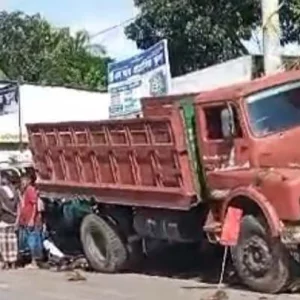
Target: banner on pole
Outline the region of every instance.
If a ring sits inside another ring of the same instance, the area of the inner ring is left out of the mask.
[[[9,81],[0,81],[0,117],[1,115],[12,114],[18,114],[19,110],[19,88],[17,82]]]
[[[21,131],[20,126],[20,107],[19,86],[17,82],[15,81],[4,80],[0,80],[0,118],[4,118],[9,122],[4,125],[10,126],[13,122],[15,128],[19,128],[19,132],[14,133],[6,132],[6,128],[1,128],[0,137],[0,143],[14,143],[19,142],[22,135],[24,136]]]
[[[141,113],[141,104],[140,100],[142,97],[159,96],[167,95],[170,91],[171,83],[171,78],[167,42],[168,41],[164,40],[141,53],[129,59],[123,61],[110,63],[108,66],[108,89],[111,98],[109,112],[110,118],[119,118],[130,117]]]

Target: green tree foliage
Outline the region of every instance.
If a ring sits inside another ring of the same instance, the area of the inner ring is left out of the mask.
[[[92,90],[105,89],[107,84],[106,70],[107,64],[110,60],[106,55],[105,50],[100,46],[91,44],[87,32],[82,31],[73,36],[68,28],[55,28],[38,14],[30,16],[20,12],[16,12],[10,13],[3,11],[0,14],[0,68],[12,79],[16,79],[20,77],[26,82],[48,85],[60,85],[88,89]]]
[[[135,5],[140,9],[140,13],[136,20],[129,25],[125,31],[127,37],[135,41],[140,49],[145,49],[152,45],[162,38],[167,38],[169,42],[169,47],[171,66],[173,75],[179,75],[249,53],[241,41],[250,39],[253,31],[261,26],[261,0],[143,0],[135,0]],[[300,43],[300,0],[283,0],[280,5],[280,15],[282,31],[282,45],[286,44],[290,42],[295,42]]]
[[[261,12],[259,4],[261,0],[150,0],[135,0],[135,5],[140,9],[140,13],[136,20],[127,27],[125,31],[127,37],[135,41],[140,49],[145,49],[152,45],[162,38],[167,38],[169,43],[169,54],[170,56],[172,75],[179,75],[242,55],[248,52],[241,41],[250,39],[252,31],[260,24]]]
[[[283,1],[280,10],[280,16],[282,28],[282,44],[286,44],[290,42],[295,42],[300,43],[300,0],[285,0],[287,1]]]

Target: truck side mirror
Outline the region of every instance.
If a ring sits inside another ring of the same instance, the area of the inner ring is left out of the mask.
[[[234,119],[234,115],[232,107],[228,104],[226,108],[224,108],[221,112],[221,113],[222,133],[224,138],[232,138],[235,136],[236,132],[235,124]]]

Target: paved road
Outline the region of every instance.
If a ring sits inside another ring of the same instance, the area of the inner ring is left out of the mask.
[[[176,247],[171,251],[154,256],[145,261],[140,268],[140,272],[129,274],[119,274],[107,275],[91,273],[83,273],[87,281],[75,282],[68,281],[68,273],[36,270],[37,271],[20,269],[15,271],[0,271],[0,300],[158,300],[211,300],[211,296],[216,292],[216,286],[215,282],[218,282],[220,274],[221,260],[224,252],[212,251],[203,255],[197,255],[197,249],[189,249]],[[295,295],[265,296],[260,294],[252,293],[245,290],[232,289],[225,289],[229,299],[217,299],[221,300],[269,300],[267,299],[285,300],[300,299],[300,295]]]
[[[0,271],[0,299],[3,300],[100,300],[155,300],[159,299],[166,300],[208,300],[215,290],[215,286],[200,283],[193,279],[186,280],[136,274],[130,274],[108,275],[85,273],[87,281],[75,282],[68,281],[66,273],[57,273],[49,271],[18,270],[16,271]],[[228,289],[226,291],[229,300],[265,300],[269,299],[284,300],[300,299],[300,295],[265,296],[241,290],[236,290]]]

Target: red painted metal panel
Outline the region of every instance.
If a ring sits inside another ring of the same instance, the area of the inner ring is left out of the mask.
[[[141,102],[143,114],[144,117],[159,116],[167,116],[171,115],[174,109],[174,104],[175,106],[177,101],[178,102],[184,99],[190,98],[195,99],[198,94],[194,93],[189,93],[191,94],[181,94],[169,96],[156,97],[152,97],[142,98]]]
[[[78,194],[93,196],[103,202],[111,202],[126,205],[134,205],[172,208],[177,209],[188,209],[197,199],[190,167],[183,123],[178,109],[174,109],[170,116],[125,120],[115,120],[96,122],[75,122],[48,124],[31,124],[27,126],[29,134],[30,145],[39,177],[38,182],[41,192],[71,195]]]

